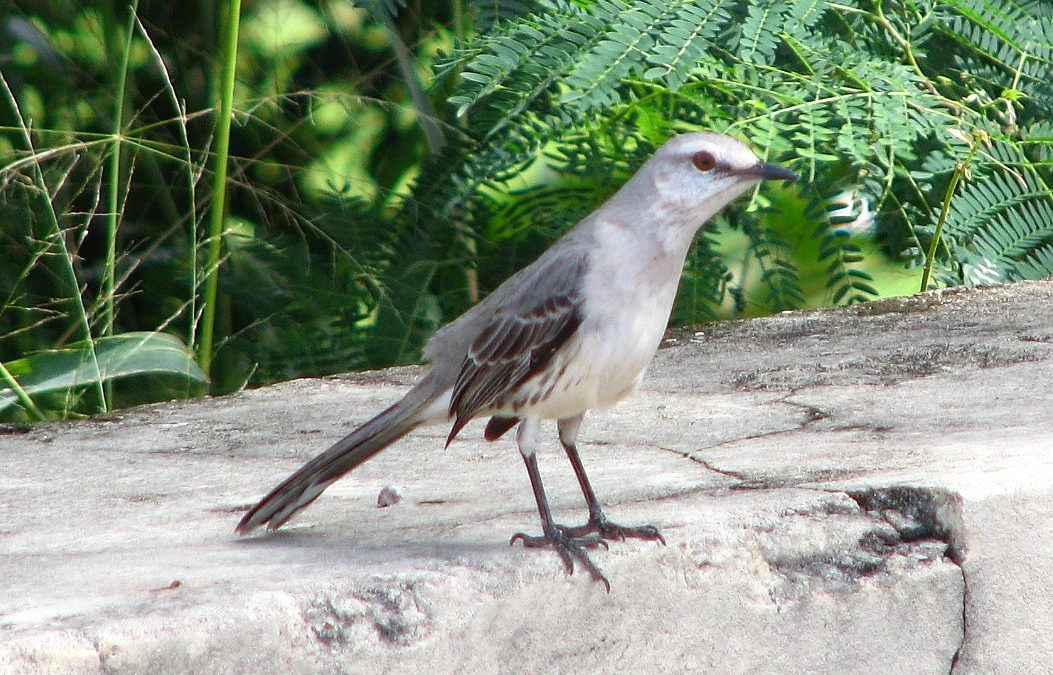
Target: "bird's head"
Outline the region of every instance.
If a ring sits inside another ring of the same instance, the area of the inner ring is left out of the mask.
[[[675,212],[695,226],[700,225],[759,182],[765,180],[796,180],[796,175],[787,169],[763,161],[743,142],[725,135],[706,132],[695,132],[674,137],[661,146],[636,175],[651,184],[645,187],[657,196],[660,207]]]

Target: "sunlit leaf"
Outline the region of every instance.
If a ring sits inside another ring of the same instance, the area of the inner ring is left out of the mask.
[[[94,346],[96,359],[92,358],[88,345],[82,344],[63,349],[44,351],[3,364],[28,395],[74,389],[131,375],[160,374],[180,376],[202,383],[207,379],[184,344],[177,338],[166,333],[150,332],[131,332],[96,340]],[[0,388],[0,412],[18,402],[18,397],[10,387]]]

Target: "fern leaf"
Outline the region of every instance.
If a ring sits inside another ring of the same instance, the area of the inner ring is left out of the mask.
[[[583,112],[602,107],[610,107],[620,101],[619,82],[642,63],[655,44],[655,36],[663,26],[675,17],[681,3],[669,3],[644,1],[621,7],[620,11],[614,11],[615,5],[611,0],[604,0],[597,4],[608,9],[613,19],[605,38],[591,52],[587,54],[566,79],[568,90],[560,98],[561,103],[572,103]]]
[[[1019,262],[1015,268],[1020,277],[1026,279],[1038,279],[1053,275],[1053,244],[1049,244],[1032,251],[1031,254]]]
[[[701,0],[696,3],[684,3],[671,18],[667,27],[657,38],[657,43],[651,53],[647,55],[647,61],[654,66],[643,74],[646,79],[660,79],[671,91],[675,91],[687,81],[692,69],[705,60],[713,37],[723,29],[730,17],[727,0]]]
[[[778,46],[780,33],[783,27],[786,8],[785,3],[780,0],[761,0],[749,6],[741,31],[740,42],[737,51],[739,57],[749,63],[763,65],[770,64]]]

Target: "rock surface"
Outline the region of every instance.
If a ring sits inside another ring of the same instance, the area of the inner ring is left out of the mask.
[[[610,517],[627,524],[650,522],[662,528],[669,545],[617,541],[593,554],[613,583],[610,595],[583,573],[567,576],[555,554],[506,544],[512,532],[539,530],[526,474],[511,437],[485,444],[477,421],[445,452],[441,427],[421,430],[336,484],[286,528],[270,535],[237,538],[232,531],[245,507],[304,461],[399,396],[419,372],[414,368],[282,384],[223,398],[154,405],[80,422],[0,430],[0,673],[418,672],[1039,673],[1053,668],[1053,282],[1034,282],[980,290],[931,293],[844,309],[794,313],[671,335],[638,395],[621,406],[586,418],[581,453]],[[583,521],[584,508],[571,471],[550,428],[540,462],[558,518]],[[377,509],[379,490],[394,483],[402,488],[401,502]]]

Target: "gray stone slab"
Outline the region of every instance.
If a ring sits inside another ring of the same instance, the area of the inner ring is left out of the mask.
[[[636,398],[586,419],[581,452],[610,515],[623,523],[651,522],[663,528],[668,544],[617,542],[593,555],[613,582],[610,595],[582,573],[567,577],[554,553],[507,546],[512,532],[539,529],[528,481],[512,439],[485,444],[477,421],[446,451],[441,427],[417,432],[337,484],[289,526],[271,535],[238,539],[232,530],[244,509],[277,481],[400,395],[419,371],[409,368],[338,378],[295,381],[223,398],[153,405],[80,422],[0,430],[0,673],[42,673],[702,671],[720,673],[1053,673],[1053,393],[1053,282],[1036,282],[971,291],[937,292],[853,308],[796,313],[672,334]],[[585,511],[572,474],[549,428],[540,464],[559,518],[581,521]],[[381,488],[400,485],[403,501],[386,509],[375,506]]]

